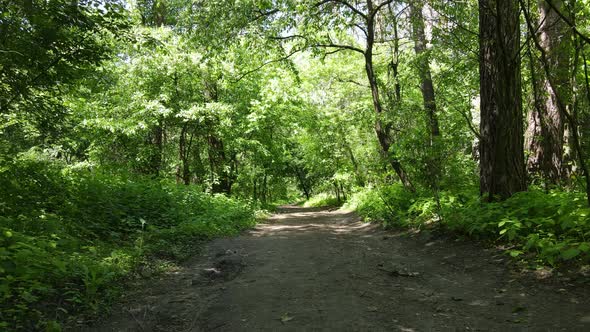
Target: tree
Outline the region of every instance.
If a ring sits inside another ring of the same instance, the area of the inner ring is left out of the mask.
[[[22,150],[34,145],[57,145],[64,131],[72,130],[68,125],[68,111],[61,99],[76,82],[90,74],[102,63],[113,55],[113,39],[124,37],[129,25],[128,15],[118,0],[101,1],[97,0],[81,1],[62,0],[46,1],[37,0],[19,1],[10,1],[2,0],[0,4],[0,80],[0,115],[3,119],[1,136],[17,150]]]
[[[422,0],[417,0],[409,2],[414,43],[414,47],[417,59],[416,59],[424,105],[428,119],[430,134],[430,142],[432,145],[436,137],[440,136],[440,130],[438,120],[434,87],[430,67],[430,60],[425,31],[425,22],[423,14],[423,5]]]
[[[554,185],[564,178],[564,127],[565,121],[557,103],[556,95],[543,71],[539,62],[531,53],[530,65],[533,88],[534,104],[528,115],[528,127],[526,133],[526,146],[530,153],[527,162],[527,167],[530,173],[542,175],[546,181]],[[572,32],[565,22],[549,4],[543,0],[538,2],[538,40],[546,55],[549,68],[554,78],[555,87],[566,108],[571,112],[571,98],[572,94],[570,60],[572,49]],[[554,5],[563,13],[565,13],[563,1],[553,1]]]
[[[480,112],[481,116],[480,131],[480,193],[489,200],[504,199],[518,192],[526,190],[526,179],[523,144],[523,119],[521,102],[520,37],[519,4],[517,0],[479,0],[480,52]]]
[[[383,120],[388,112],[394,112],[385,107],[380,92],[378,75],[374,63],[374,54],[377,35],[377,23],[379,16],[386,12],[387,6],[393,2],[392,0],[384,0],[378,3],[368,0],[361,2],[350,3],[345,1],[325,0],[312,4],[317,10],[315,14],[317,18],[315,29],[319,29],[327,15],[334,15],[346,21],[344,29],[356,29],[361,31],[365,42],[364,47],[358,46],[351,42],[342,42],[334,41],[329,32],[326,33],[311,41],[310,46],[317,48],[324,48],[330,50],[329,52],[336,52],[345,50],[355,52],[363,56],[366,76],[372,97],[373,107],[376,117],[374,124],[374,128],[382,154],[407,189],[414,190],[414,186],[396,154],[394,137],[391,132],[391,124]],[[310,41],[313,36],[303,36]],[[307,30],[310,28],[305,26],[303,30]]]

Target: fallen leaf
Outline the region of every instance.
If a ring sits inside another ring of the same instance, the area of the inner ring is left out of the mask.
[[[281,323],[285,324],[285,323],[294,319],[294,317],[288,315],[290,314],[286,313],[280,317],[280,319]]]

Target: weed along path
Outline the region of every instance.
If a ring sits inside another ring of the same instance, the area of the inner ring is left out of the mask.
[[[105,323],[85,330],[94,331],[453,331],[476,330],[501,331],[590,331],[590,289],[583,280],[574,278],[557,280],[542,274],[523,274],[510,267],[505,256],[493,250],[439,236],[385,232],[373,225],[363,223],[351,212],[286,207],[266,222],[238,237],[221,239],[211,242],[200,256],[193,259],[181,270],[157,280],[122,303]]]

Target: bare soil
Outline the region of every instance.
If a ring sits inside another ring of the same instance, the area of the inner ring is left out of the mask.
[[[443,236],[429,234],[385,231],[374,225],[364,223],[352,212],[301,208],[288,206],[256,228],[238,237],[219,239],[208,244],[202,254],[188,262],[183,269],[154,280],[120,304],[106,321],[83,330],[88,331],[461,331],[468,330],[491,331],[590,331],[590,288],[584,278],[557,278],[546,273],[522,273],[499,251]]]

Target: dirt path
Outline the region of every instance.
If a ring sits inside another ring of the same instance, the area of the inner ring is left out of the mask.
[[[477,330],[500,331],[590,331],[590,287],[579,284],[584,280],[561,282],[534,279],[532,275],[524,276],[513,271],[507,266],[505,255],[470,244],[426,235],[412,236],[381,231],[374,226],[362,223],[350,212],[285,207],[283,211],[255,229],[239,237],[216,240],[209,245],[201,257],[196,257],[184,270],[155,282],[149,290],[144,290],[122,305],[106,324],[85,330],[96,331],[450,331]]]

